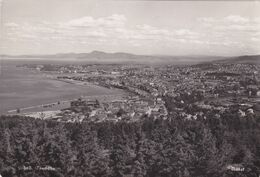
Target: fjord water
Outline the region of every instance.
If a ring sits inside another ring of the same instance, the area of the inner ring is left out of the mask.
[[[116,94],[120,92],[119,90],[113,90],[89,84],[87,85],[78,85],[64,82],[49,78],[44,74],[37,71],[19,67],[16,67],[17,64],[21,64],[21,62],[7,61],[2,61],[1,65],[0,80],[0,114],[4,114],[9,110],[34,106],[44,104],[52,103],[65,100],[69,100],[78,98],[81,96],[90,96]]]

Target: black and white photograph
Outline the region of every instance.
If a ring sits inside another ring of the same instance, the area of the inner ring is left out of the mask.
[[[0,0],[0,177],[260,177],[260,0],[98,0]]]

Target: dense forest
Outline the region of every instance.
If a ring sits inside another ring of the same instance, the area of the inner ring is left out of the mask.
[[[170,119],[164,120],[148,118],[135,122],[120,122],[114,123],[110,122],[94,123],[68,123],[33,119],[28,117],[10,116],[4,116],[0,117],[0,174],[4,177],[111,177],[208,177],[258,177],[260,172],[260,120],[256,117],[239,118],[230,114],[226,114],[219,118],[214,118],[203,120],[182,120],[177,117]],[[227,169],[228,165],[241,166],[242,170],[234,171]]]

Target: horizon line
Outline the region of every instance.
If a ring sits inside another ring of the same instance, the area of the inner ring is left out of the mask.
[[[61,55],[76,54],[74,55],[81,54],[90,54],[94,52],[98,52],[106,54],[120,54],[118,53],[127,54],[141,56],[160,56],[177,57],[188,57],[186,56],[193,57],[227,57],[231,58],[232,57],[249,56],[260,56],[260,54],[250,54],[232,55],[218,55],[200,54],[191,54],[183,55],[165,54],[138,54],[130,52],[107,52],[99,50],[93,50],[89,52],[73,52],[61,53],[43,54],[0,54],[1,59],[6,56],[7,57],[15,57],[32,56],[50,56]]]

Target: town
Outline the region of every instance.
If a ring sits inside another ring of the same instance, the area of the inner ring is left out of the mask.
[[[220,118],[229,113],[241,118],[259,118],[260,112],[260,84],[259,80],[260,76],[260,65],[247,63],[228,63],[215,62],[193,65],[180,66],[172,65],[114,64],[87,64],[81,65],[63,64],[32,64],[19,66],[32,69],[49,74],[56,79],[67,82],[82,84],[90,83],[112,89],[123,89],[128,94],[119,97],[106,100],[102,99],[85,99],[84,97],[76,99],[70,102],[70,106],[55,113],[55,115],[51,114],[48,115],[43,112],[39,114],[33,114],[35,118],[49,119],[68,122],[80,122],[125,121],[129,122],[141,120],[148,117],[155,119],[167,119],[180,118],[186,120],[205,120],[211,118]]]

